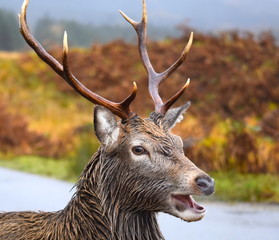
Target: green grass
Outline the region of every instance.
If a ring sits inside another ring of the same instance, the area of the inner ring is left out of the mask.
[[[234,172],[217,172],[209,174],[215,179],[216,185],[216,190],[214,195],[210,199],[214,200],[235,202],[239,201],[250,202],[270,202],[279,203],[279,175],[261,174],[242,174]],[[13,159],[0,160],[0,166],[50,177],[63,180],[74,182],[76,181],[82,169],[75,172],[73,170],[73,166],[77,167],[75,162],[72,160],[60,160],[30,156],[23,156],[25,157],[11,158]],[[209,200],[205,196],[204,200]]]
[[[45,158],[34,156],[21,156],[23,157],[19,157],[10,159],[0,160],[0,166],[30,173],[46,176],[57,179],[69,181],[73,182],[77,180],[77,176],[68,173],[72,171],[70,171],[71,166],[70,161],[64,160],[58,160],[49,158]]]
[[[216,182],[216,191],[214,199],[224,201],[234,201],[257,202],[262,202],[279,203],[279,175],[263,174],[242,174],[234,172],[223,172],[221,173],[213,173],[211,174],[214,178]]]

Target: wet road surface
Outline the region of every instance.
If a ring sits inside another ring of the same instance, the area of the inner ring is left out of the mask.
[[[201,204],[207,208],[207,214],[205,218],[199,222],[189,223],[184,222],[174,217],[164,214],[159,214],[159,222],[163,233],[167,240],[182,240],[187,239],[196,240],[200,240],[204,239],[209,240],[279,240],[279,205],[251,204],[234,204],[214,203],[210,202]],[[74,192],[73,184],[47,178],[6,169],[0,167],[0,211],[10,211],[33,210],[54,211],[59,210],[66,206]]]

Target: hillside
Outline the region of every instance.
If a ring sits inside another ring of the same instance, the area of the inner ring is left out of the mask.
[[[187,156],[202,167],[211,170],[234,170],[242,172],[262,172],[279,173],[279,167],[279,67],[279,49],[270,33],[263,33],[258,40],[250,33],[240,35],[236,32],[229,32],[214,36],[195,33],[195,42],[185,63],[160,89],[165,100],[183,85],[189,76],[192,80],[189,88],[178,104],[191,100],[192,105],[184,121],[174,130],[188,140]],[[80,144],[85,140],[78,137],[91,131],[91,105],[79,97],[74,92],[33,54],[26,53],[14,58],[0,57],[0,78],[3,83],[0,87],[1,104],[0,119],[0,151],[4,154],[28,154],[48,156],[66,156],[76,150],[80,150]],[[137,82],[139,93],[132,107],[134,111],[147,115],[153,108],[146,87],[146,73],[140,61],[136,46],[119,41],[103,45],[95,45],[88,49],[73,49],[70,53],[70,63],[72,71],[87,87],[114,101],[122,99],[132,87],[132,81]],[[163,71],[177,59],[185,45],[189,34],[187,29],[181,39],[169,39],[162,42],[149,42],[150,56],[156,70]],[[52,54],[58,58],[61,56],[61,49],[53,49]],[[15,136],[14,131],[19,133],[20,137]],[[40,143],[39,147],[33,142]]]

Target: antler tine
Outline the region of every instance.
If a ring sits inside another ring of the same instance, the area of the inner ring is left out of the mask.
[[[26,14],[28,5],[31,0],[24,0],[21,11],[21,14],[19,14],[20,24],[20,29],[21,33],[26,41],[29,45],[37,54],[41,59],[45,62],[72,87],[81,95],[93,103],[100,105],[105,107],[118,116],[122,119],[127,119],[135,115],[130,111],[129,106],[136,96],[137,91],[137,87],[136,83],[133,83],[133,90],[131,94],[125,99],[119,103],[112,102],[102,97],[91,91],[82,84],[70,71],[68,61],[68,44],[66,31],[64,35],[63,48],[63,65],[62,65],[44,49],[40,43],[33,37],[29,30],[26,19]]]
[[[91,91],[78,81],[75,77],[70,71],[68,61],[68,46],[67,35],[66,30],[64,34],[63,47],[63,64],[64,74],[65,72],[64,78],[69,82],[70,82],[74,89],[78,92],[84,97],[93,103],[101,105],[109,109],[115,114],[121,118],[126,119],[134,115],[134,114],[130,112],[129,107],[129,106],[134,99],[135,99],[137,91],[137,86],[135,82],[133,82],[133,90],[131,94],[125,99],[121,102],[120,103],[116,103],[109,101],[106,99],[98,95]]]
[[[187,81],[183,87],[174,95],[166,102],[162,105],[161,109],[161,113],[164,114],[168,111],[173,104],[179,99],[188,87],[190,83],[190,78],[188,78]]]
[[[178,60],[165,71],[161,73],[157,73],[154,69],[150,61],[147,49],[147,18],[146,1],[142,0],[143,8],[142,18],[140,22],[134,21],[121,11],[120,12],[123,17],[133,26],[136,32],[138,37],[138,41],[139,51],[143,64],[148,74],[148,85],[149,91],[154,103],[155,107],[155,111],[160,113],[164,115],[167,111],[183,93],[189,84],[186,83],[182,89],[164,104],[158,92],[158,88],[160,84],[164,81],[183,63],[191,47],[193,40],[193,32],[191,33],[187,44]]]
[[[40,58],[48,64],[55,72],[61,76],[63,76],[63,68],[61,64],[54,58],[46,52],[46,51],[38,41],[31,35],[27,24],[26,17],[27,8],[30,0],[24,0],[21,10],[21,14],[18,14],[20,23],[20,29],[21,33],[25,40],[34,50]]]

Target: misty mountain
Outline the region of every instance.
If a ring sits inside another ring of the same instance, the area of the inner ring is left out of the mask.
[[[246,29],[252,31],[256,31],[270,29],[278,31],[279,13],[278,15],[279,4],[278,0],[178,0],[147,0],[149,18],[149,22],[156,26],[166,27],[172,27],[182,23],[187,23],[200,30],[211,31],[230,29]],[[30,17],[29,22],[33,25],[39,19],[46,16],[50,18],[58,19],[73,20],[96,25],[106,24],[119,25],[127,24],[122,18],[118,12],[119,8],[131,17],[135,19],[140,19],[141,0],[104,0],[100,1],[94,0],[31,0],[29,12]],[[0,7],[18,13],[23,0],[1,0]]]

